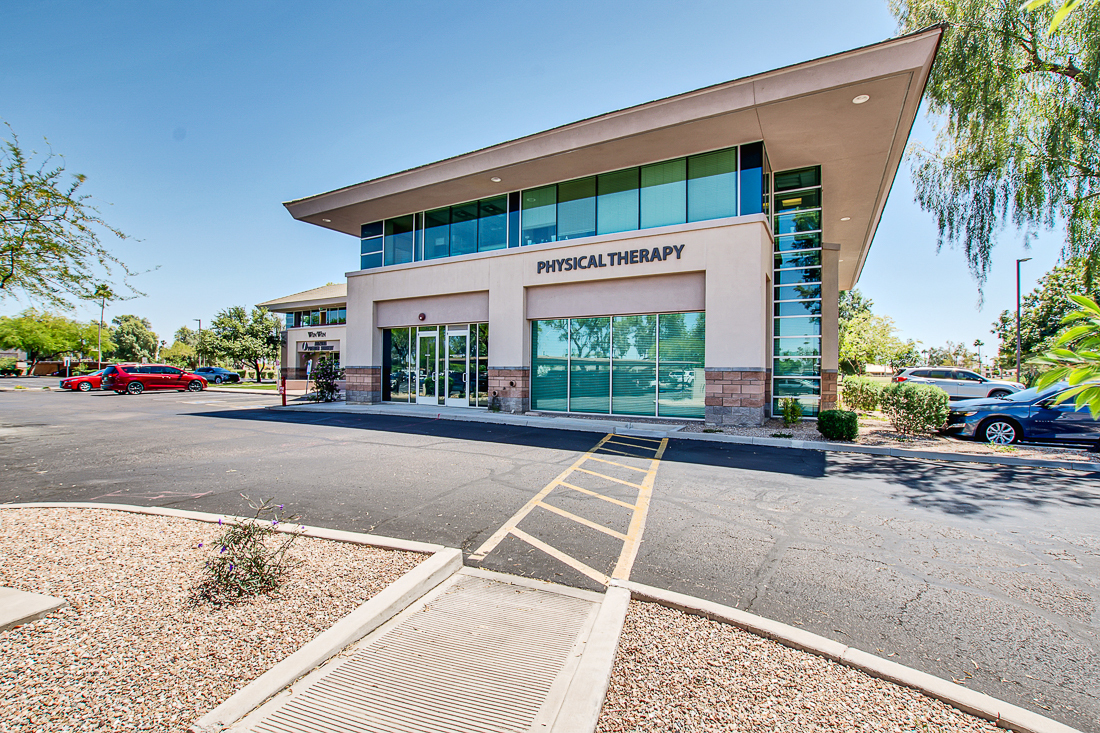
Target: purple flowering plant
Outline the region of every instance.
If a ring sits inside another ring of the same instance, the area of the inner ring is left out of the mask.
[[[253,595],[276,591],[297,562],[288,557],[288,552],[301,532],[279,527],[284,522],[296,522],[297,516],[280,518],[278,512],[284,508],[283,504],[276,505],[273,498],[254,500],[242,493],[243,498],[252,511],[252,516],[236,520],[218,521],[223,531],[209,543],[214,554],[204,562],[201,579],[192,589],[191,599],[194,604],[204,603],[219,606],[235,603]]]

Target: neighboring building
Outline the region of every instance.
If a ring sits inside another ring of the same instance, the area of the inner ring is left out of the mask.
[[[284,316],[285,322],[284,339],[280,355],[281,375],[290,390],[302,390],[306,389],[307,366],[321,358],[332,358],[342,362],[346,341],[346,283],[330,284],[285,297],[265,302],[257,305]]]
[[[760,424],[783,396],[797,396],[811,416],[837,402],[838,292],[855,286],[903,154],[942,31],[937,27],[902,38],[632,107],[396,174],[285,204],[294,218],[359,238],[360,269],[347,273],[346,296],[333,285],[263,304],[274,310],[324,313],[320,308],[346,307],[347,331],[335,337],[322,323],[288,326],[288,346],[301,369],[311,344],[333,343],[346,369],[349,403],[406,402],[528,410],[703,419],[716,424]]]

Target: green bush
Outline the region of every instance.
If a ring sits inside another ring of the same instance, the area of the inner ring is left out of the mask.
[[[785,397],[780,400],[780,405],[782,412],[782,418],[785,426],[789,427],[800,421],[803,416],[804,412],[802,404],[797,398],[791,397]]]
[[[859,434],[858,415],[854,412],[835,409],[822,411],[818,416],[817,425],[818,430],[827,440],[838,440],[853,441],[857,439]]]
[[[883,385],[873,380],[863,377],[847,377],[841,384],[841,397],[845,406],[852,410],[871,412],[879,409]]]
[[[17,359],[8,357],[10,358],[0,358],[0,374],[12,376],[18,375],[19,369],[17,366]]]
[[[881,410],[890,420],[898,432],[905,434],[930,433],[944,426],[949,414],[949,400],[947,392],[931,385],[920,385],[906,382],[887,385],[883,388],[881,396]]]
[[[311,401],[328,402],[336,401],[339,396],[339,389],[337,381],[344,379],[345,373],[343,368],[339,366],[335,360],[328,358],[323,358],[318,361],[311,375],[313,390],[307,396]]]
[[[275,504],[273,499],[253,500],[241,494],[254,512],[254,516],[236,523],[225,524],[218,520],[224,531],[212,541],[212,556],[205,562],[203,578],[191,589],[191,603],[207,603],[217,606],[231,604],[257,594],[273,591],[279,587],[287,574],[297,563],[286,556],[300,532],[279,532],[280,522],[295,522],[296,516],[280,520],[277,512],[284,506]]]

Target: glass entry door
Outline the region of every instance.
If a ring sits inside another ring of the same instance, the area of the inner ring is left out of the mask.
[[[438,385],[437,332],[433,330],[432,332],[418,334],[416,403],[438,405],[437,389]]]
[[[450,406],[469,407],[469,329],[467,325],[446,327],[446,366],[445,405]]]

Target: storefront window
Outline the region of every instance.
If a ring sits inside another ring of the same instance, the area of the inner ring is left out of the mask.
[[[559,241],[592,236],[596,235],[596,177],[590,177],[558,184],[557,233]]]
[[[569,319],[556,319],[533,322],[532,341],[533,357],[532,362],[531,403],[533,410],[568,411]]]
[[[541,410],[700,418],[704,416],[705,377],[704,372],[705,316],[701,313],[668,314],[546,320],[532,322],[532,408]]]
[[[479,406],[488,407],[488,323],[466,325],[435,326],[383,329],[382,372],[382,400],[387,401]]]

